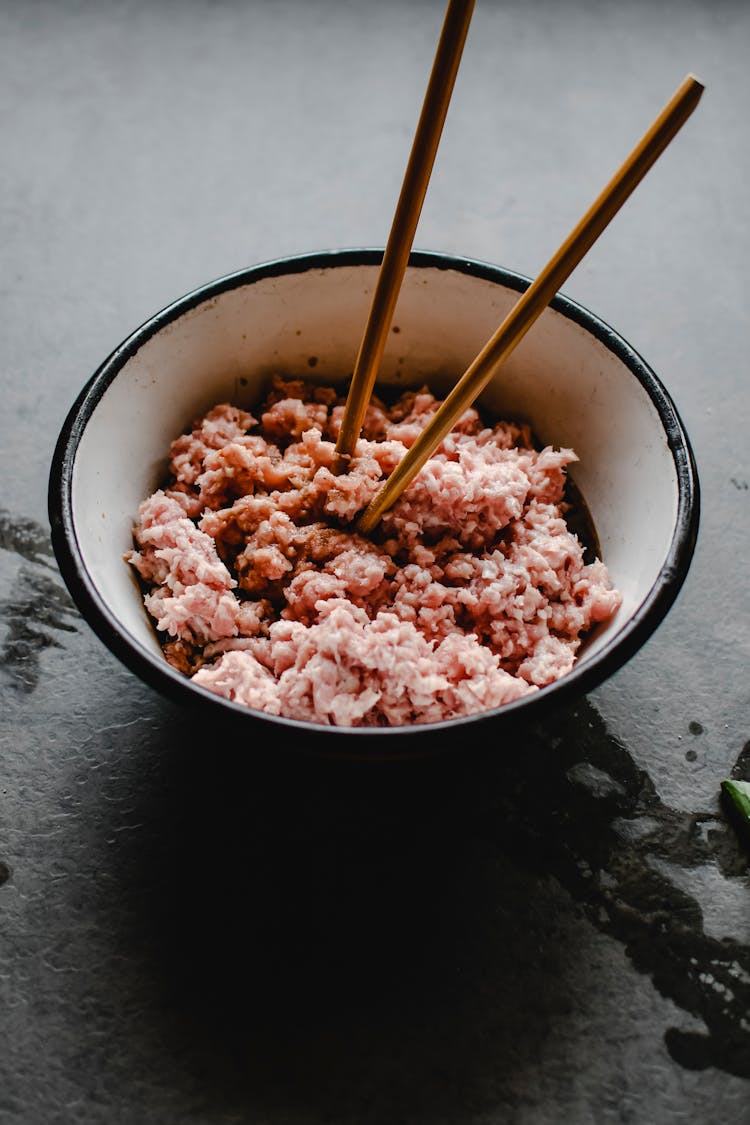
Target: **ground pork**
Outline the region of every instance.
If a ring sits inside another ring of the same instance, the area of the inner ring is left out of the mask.
[[[134,549],[126,555],[144,587],[144,602],[160,634],[166,659],[195,682],[235,702],[271,714],[339,726],[391,726],[440,721],[502,706],[558,679],[572,668],[584,635],[616,612],[621,600],[602,561],[585,562],[585,547],[566,525],[566,469],[577,457],[571,449],[536,448],[528,425],[502,421],[491,426],[471,407],[368,539],[354,531],[354,523],[440,404],[427,388],[407,392],[390,406],[373,398],[347,472],[341,472],[334,448],[346,401],[336,388],[275,376],[254,415],[222,402],[172,443],[165,486],[142,503],[134,530]]]

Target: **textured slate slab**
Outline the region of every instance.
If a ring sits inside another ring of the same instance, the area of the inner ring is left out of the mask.
[[[464,254],[534,273],[688,69],[708,86],[699,110],[565,290],[608,320],[650,361],[674,395],[695,445],[705,500],[698,554],[670,617],[636,659],[593,695],[529,731],[520,746],[496,746],[421,765],[358,768],[291,758],[263,745],[221,746],[221,733],[152,694],[110,657],[74,611],[51,559],[45,515],[46,476],[56,433],[80,386],[109,350],[146,316],[197,284],[257,260],[324,247],[384,243],[443,11],[442,3],[352,3],[41,3],[0,5],[0,286],[0,381],[5,421],[0,463],[0,1122],[108,1123],[446,1123],[746,1122],[750,1071],[750,911],[747,857],[718,799],[721,779],[750,777],[748,710],[747,184],[750,174],[745,115],[750,14],[744,4],[478,3],[416,244]]]

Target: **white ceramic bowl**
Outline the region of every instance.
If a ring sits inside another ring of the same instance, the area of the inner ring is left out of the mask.
[[[165,662],[131,570],[123,561],[139,502],[163,482],[168,445],[194,417],[224,399],[249,407],[259,399],[266,376],[277,371],[335,383],[351,374],[382,255],[381,250],[346,250],[301,256],[263,264],[225,277],[181,298],[140,327],[105,360],[73,405],[57,443],[50,475],[50,514],[54,547],[62,574],[81,612],[105,644],[147,683],[187,704],[197,703],[260,733],[289,734],[297,743],[349,753],[403,754],[435,744],[438,733],[459,746],[468,726],[525,721],[550,705],[593,687],[620,667],[651,634],[670,607],[687,573],[698,532],[699,483],[689,441],[674,405],[655,373],[622,338],[590,312],[560,295],[545,311],[478,401],[495,416],[528,418],[541,442],[573,447],[581,460],[571,472],[591,511],[604,559],[623,598],[621,610],[584,645],[573,671],[552,685],[497,710],[445,723],[385,729],[324,727],[253,712],[194,685]],[[382,385],[405,387],[426,382],[439,395],[450,389],[530,281],[490,264],[428,253],[414,253],[405,277],[380,375]]]

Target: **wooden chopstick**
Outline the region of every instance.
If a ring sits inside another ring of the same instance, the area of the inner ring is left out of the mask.
[[[390,233],[382,261],[366,325],[356,361],[336,446],[337,453],[343,457],[351,456],[356,445],[379,367],[429,181],[474,6],[474,0],[449,0],[437,49]]]
[[[492,377],[498,367],[520,341],[572,271],[580,261],[694,110],[705,88],[693,75],[689,74],[617,172],[535,280],[525,292],[472,363],[358,520],[357,529],[364,534],[373,529],[385,511],[390,508]]]

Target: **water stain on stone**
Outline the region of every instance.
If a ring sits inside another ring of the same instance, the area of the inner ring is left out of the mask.
[[[52,549],[49,535],[41,525],[25,517],[13,517],[6,510],[0,509],[0,549],[15,553],[27,561],[52,568]]]
[[[698,722],[694,720],[691,720],[688,725],[688,729],[690,734],[697,736],[701,735],[704,731],[703,726]]]
[[[705,1023],[707,1032],[696,1036],[671,1027],[664,1038],[673,1060],[692,1070],[711,1066],[750,1079],[750,945],[731,938],[716,939],[705,932],[699,900],[677,887],[653,865],[655,858],[688,870],[715,864],[727,879],[747,876],[747,856],[719,809],[691,813],[670,807],[660,798],[648,774],[638,768],[625,748],[611,735],[595,709],[587,701],[562,716],[562,727],[552,739],[543,727],[518,766],[508,763],[509,776],[486,829],[518,865],[555,877],[580,905],[593,926],[623,943],[628,957],[638,971],[651,977],[658,992]],[[735,769],[750,773],[750,743],[743,750]]]
[[[744,780],[750,782],[750,739],[744,745],[742,750],[731,772],[731,777],[736,780]]]
[[[63,647],[59,634],[77,632],[77,612],[65,588],[54,576],[53,554],[48,534],[43,527],[29,519],[12,517],[6,511],[0,511],[0,548],[20,556],[23,561],[11,585],[9,596],[0,603],[0,623],[5,626],[5,634],[0,651],[0,668],[18,690],[30,694],[37,686],[40,674],[40,655],[45,649]]]

